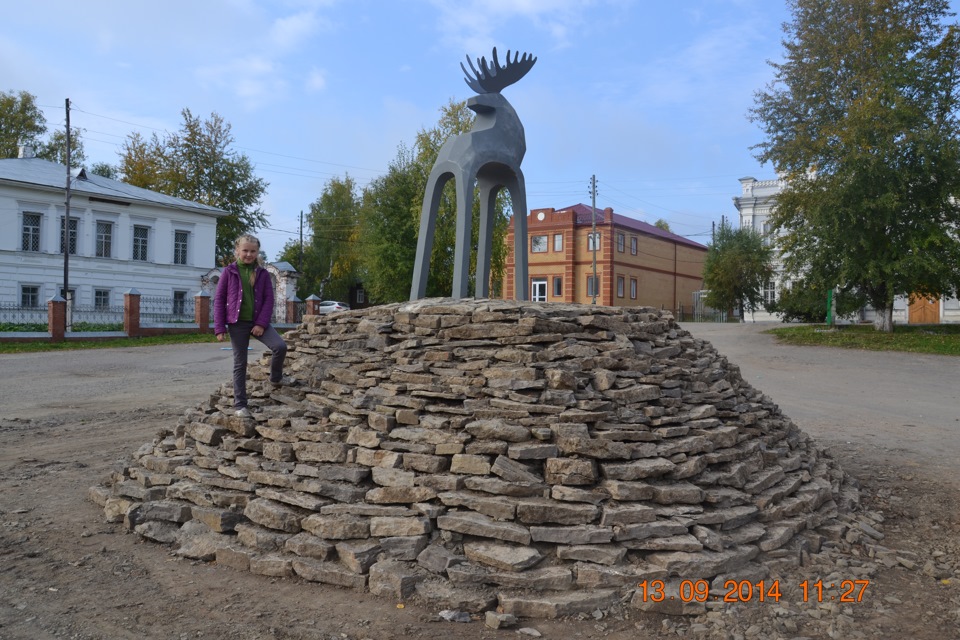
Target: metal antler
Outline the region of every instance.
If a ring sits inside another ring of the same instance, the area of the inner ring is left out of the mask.
[[[504,88],[518,81],[531,69],[537,58],[525,52],[521,58],[519,52],[515,53],[513,60],[509,59],[512,51],[508,50],[505,66],[501,66],[498,59],[496,48],[494,46],[492,55],[493,59],[493,68],[490,67],[485,57],[477,58],[478,70],[467,55],[467,62],[470,67],[470,72],[461,62],[461,67],[466,76],[465,81],[477,94],[487,93],[498,93]]]

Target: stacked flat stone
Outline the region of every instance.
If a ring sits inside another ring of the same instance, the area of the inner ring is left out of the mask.
[[[492,609],[527,617],[557,617],[630,602],[638,608],[669,611],[680,599],[655,603],[637,587],[643,581],[719,580],[738,575],[760,577],[795,564],[839,531],[834,518],[857,504],[857,492],[840,468],[709,344],[679,327],[670,314],[652,309],[477,300],[432,299],[307,318],[288,338],[288,371],[299,383],[274,390],[266,380],[266,356],[250,370],[252,420],[233,416],[228,386],[135,453],[134,460],[89,492],[111,518],[149,539],[177,545],[179,554],[269,576],[293,576],[476,613]]]

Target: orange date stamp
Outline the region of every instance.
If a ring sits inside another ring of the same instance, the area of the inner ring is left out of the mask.
[[[704,579],[680,581],[675,593],[663,580],[644,580],[637,584],[639,598],[645,602],[661,602],[667,600],[678,600],[685,603],[713,601],[735,603],[764,603],[768,602],[779,603],[783,596],[779,580],[760,581],[754,582],[747,580],[725,580],[722,591],[712,590],[710,581]],[[826,583],[821,580],[803,580],[798,584],[803,602],[822,602],[861,603],[870,580],[851,579]]]

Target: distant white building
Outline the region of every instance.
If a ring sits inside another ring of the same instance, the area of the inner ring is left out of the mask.
[[[176,299],[195,296],[201,289],[201,278],[215,266],[216,219],[229,213],[217,208],[147,190],[75,169],[71,181],[69,244],[69,284],[74,304],[101,307],[123,304],[123,293],[132,288],[147,296],[159,296]],[[66,166],[33,157],[26,147],[17,159],[0,159],[0,221],[5,231],[0,237],[0,303],[42,307],[50,297],[63,294],[64,261],[63,222],[65,215]]]
[[[775,206],[776,196],[785,188],[785,181],[781,179],[759,181],[752,177],[740,178],[742,193],[732,199],[740,215],[740,226],[752,229],[762,235],[768,244],[774,240],[770,217]],[[955,297],[940,299],[919,298],[911,304],[907,295],[894,298],[893,322],[898,323],[921,323],[925,324],[948,323],[960,323],[960,301]],[[763,289],[764,302],[772,302],[778,299],[785,286],[790,287],[790,282],[785,279],[781,260],[776,255],[773,264],[775,274]],[[747,315],[746,320],[765,321],[779,321],[779,317],[762,309]],[[872,322],[876,315],[874,310],[868,307],[861,310],[857,316],[845,320]]]

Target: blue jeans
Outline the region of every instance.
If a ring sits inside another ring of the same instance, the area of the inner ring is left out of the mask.
[[[255,324],[251,321],[240,321],[227,325],[233,352],[233,367],[234,407],[239,409],[247,406],[246,381],[247,372],[248,350],[252,330]],[[270,367],[270,381],[279,382],[282,378],[283,366],[287,350],[287,345],[283,339],[271,325],[266,328],[261,336],[256,338],[272,351]]]

